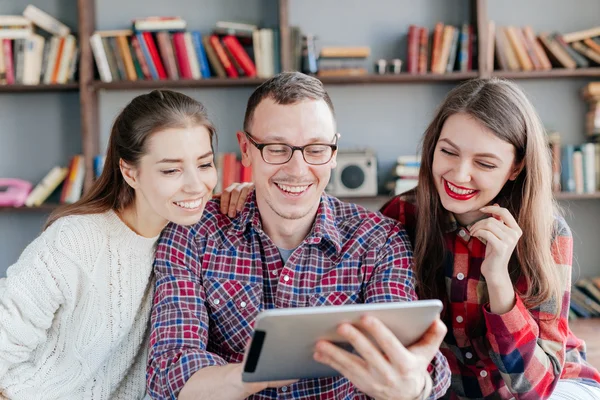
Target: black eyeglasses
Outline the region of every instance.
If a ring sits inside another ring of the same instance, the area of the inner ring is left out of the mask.
[[[304,146],[293,146],[281,143],[259,143],[253,138],[249,132],[244,131],[245,135],[254,146],[259,150],[264,161],[269,164],[278,165],[287,163],[292,158],[294,151],[298,150],[302,153],[305,163],[313,165],[322,165],[328,163],[332,158],[334,153],[337,149],[337,141],[339,135],[335,134],[334,143],[330,144],[325,144],[317,143]]]

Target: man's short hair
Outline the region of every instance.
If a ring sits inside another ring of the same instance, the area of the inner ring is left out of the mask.
[[[324,100],[331,111],[332,115],[335,121],[335,114],[333,104],[321,81],[316,78],[310,76],[299,72],[284,72],[274,76],[263,83],[253,92],[248,101],[244,121],[244,130],[249,131],[255,109],[264,98],[272,98],[277,104],[286,105],[294,104],[307,99],[318,100]]]

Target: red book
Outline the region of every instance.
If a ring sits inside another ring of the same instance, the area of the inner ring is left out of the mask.
[[[420,30],[418,26],[414,25],[409,26],[408,36],[407,67],[407,72],[413,74],[418,73],[419,45],[419,41],[420,39],[419,34]]]
[[[242,46],[237,37],[231,35],[227,35],[222,39],[223,43],[227,46],[230,52],[236,60],[243,70],[246,76],[251,77],[256,77],[256,68],[252,60]]]
[[[167,79],[167,75],[164,67],[160,58],[156,45],[152,36],[151,32],[143,32],[142,34],[147,47],[153,62],[156,68],[159,79]]]
[[[4,58],[6,73],[6,78],[7,84],[15,84],[14,64],[13,60],[12,43],[12,39],[3,39],[3,46]]]
[[[431,49],[431,54],[430,71],[435,72],[439,71],[438,65],[441,51],[442,43],[442,34],[444,26],[441,22],[437,22],[434,28],[432,44]]]
[[[223,190],[227,189],[232,183],[236,182],[236,176],[237,164],[236,153],[223,153],[222,178],[222,186]]]
[[[211,35],[209,40],[218,58],[226,72],[228,77],[232,77],[237,78],[239,75],[237,71],[227,56],[218,36],[214,35]]]
[[[184,79],[191,79],[193,78],[190,64],[188,56],[183,32],[177,32],[173,34],[173,43],[179,71],[179,75]]]
[[[251,167],[246,167],[242,165],[241,168],[241,173],[240,182],[244,183],[245,182],[252,182],[252,171]]]

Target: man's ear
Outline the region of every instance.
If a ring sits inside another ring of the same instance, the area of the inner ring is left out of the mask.
[[[524,167],[524,161],[522,161],[518,164],[514,165],[513,171],[511,173],[509,177],[509,180],[513,181],[516,180],[519,175],[522,171]]]
[[[338,150],[336,150],[333,154],[333,155],[330,161],[330,166],[332,169],[336,167],[337,165],[337,158]]]
[[[122,175],[124,179],[128,185],[135,189],[139,186],[137,170],[133,167],[128,164],[121,158],[119,161],[119,167]]]
[[[329,163],[332,169],[336,167],[337,165],[337,158],[338,150],[336,149],[333,154],[332,158]],[[336,133],[337,138],[336,143],[339,141],[340,135],[341,137],[340,133]]]
[[[244,167],[250,167],[252,163],[250,152],[250,148],[251,144],[243,131],[238,131],[236,134],[240,149],[241,153],[241,162]]]

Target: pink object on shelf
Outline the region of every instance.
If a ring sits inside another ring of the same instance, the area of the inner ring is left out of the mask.
[[[0,206],[8,206],[19,207],[23,206],[29,194],[32,190],[32,184],[29,182],[24,180],[11,178],[0,178]]]

